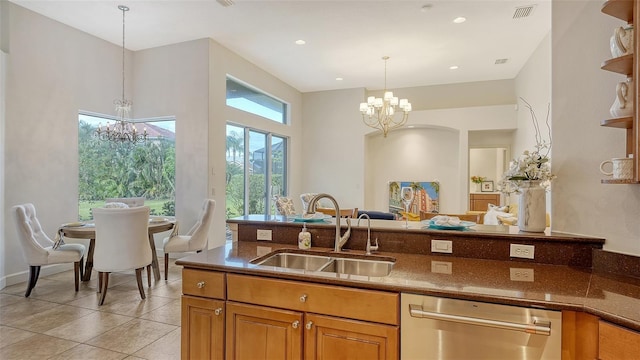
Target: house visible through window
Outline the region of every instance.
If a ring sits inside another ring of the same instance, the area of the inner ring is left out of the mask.
[[[273,196],[287,194],[287,138],[266,132],[228,123],[227,128],[226,160],[227,164],[226,175],[226,200],[227,218],[248,214],[274,214]]]
[[[91,208],[102,206],[106,198],[145,197],[145,205],[151,207],[151,214],[175,216],[175,118],[140,122],[145,127],[148,134],[148,140],[140,143],[118,143],[97,139],[94,134],[99,124],[104,126],[109,122],[113,125],[113,120],[108,117],[92,114],[80,113],[78,127],[79,174],[79,220],[92,219]]]

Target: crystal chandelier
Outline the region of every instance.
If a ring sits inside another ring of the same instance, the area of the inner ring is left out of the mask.
[[[368,126],[382,131],[384,136],[387,137],[388,132],[393,129],[403,126],[408,120],[408,115],[411,110],[411,105],[407,99],[399,99],[393,96],[393,92],[387,91],[386,84],[386,64],[389,57],[385,56],[381,58],[385,61],[385,77],[384,94],[383,98],[376,98],[372,96],[368,97],[367,102],[360,103],[360,111],[363,117],[363,122]],[[402,116],[396,116],[400,111]]]
[[[101,140],[105,140],[124,143],[125,142],[135,143],[147,140],[146,126],[141,134],[137,129],[135,123],[129,120],[129,114],[131,110],[132,102],[125,98],[125,12],[129,11],[129,7],[122,5],[117,6],[122,12],[123,16],[122,49],[122,98],[114,101],[117,118],[114,125],[110,126],[108,123],[104,129],[99,125],[95,135]]]

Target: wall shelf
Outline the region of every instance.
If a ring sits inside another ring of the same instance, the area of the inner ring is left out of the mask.
[[[620,118],[615,118],[603,120],[601,123],[601,126],[608,127],[627,129],[632,129],[633,127],[633,117],[624,117]]]
[[[633,76],[633,62],[634,58],[632,53],[628,55],[624,55],[619,57],[606,60],[602,64],[601,69],[617,73],[628,76]]]
[[[602,179],[601,184],[640,184],[639,168],[640,166],[640,131],[639,127],[640,108],[639,95],[640,86],[637,79],[633,79],[633,94],[636,94],[633,99],[629,101],[633,107],[633,112],[632,116],[607,119],[601,121],[600,125],[604,127],[616,128],[625,130],[625,152],[624,157],[633,156],[633,178],[626,180]],[[636,35],[633,38],[633,53],[614,58],[605,60],[601,65],[601,69],[607,71],[623,75],[626,77],[632,77],[640,71],[640,66],[636,56],[640,51],[640,42]],[[640,0],[607,0],[603,5],[601,9],[602,13],[614,17],[632,25],[634,24],[635,20],[640,18]]]
[[[601,179],[601,183],[604,184],[640,184],[640,181],[630,180],[626,180],[606,179]]]
[[[631,23],[633,20],[633,0],[609,0],[604,3],[602,7],[601,11],[606,14],[627,22],[627,23]]]

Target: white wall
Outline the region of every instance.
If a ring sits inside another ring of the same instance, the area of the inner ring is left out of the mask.
[[[469,176],[478,176],[482,177],[487,181],[494,181],[494,189],[504,170],[503,165],[504,159],[498,154],[503,154],[505,150],[498,148],[476,148],[474,149],[470,149],[469,154]],[[470,183],[471,192],[475,191],[473,183]],[[500,158],[500,164],[497,163]]]
[[[7,284],[25,280],[27,267],[23,258],[9,209],[13,205],[30,202],[35,204],[41,224],[52,235],[60,224],[77,219],[78,177],[78,158],[77,141],[79,109],[111,113],[113,100],[121,96],[121,48],[12,4],[8,3],[11,12],[10,21],[10,49],[7,57],[5,126],[4,131],[4,225],[2,229],[5,252],[5,273]],[[131,64],[129,54],[126,62]]]
[[[512,158],[516,158],[521,155],[524,150],[533,150],[536,143],[536,135],[530,111],[525,107],[524,98],[532,107],[538,120],[541,139],[548,142],[552,140],[552,147],[549,154],[552,158],[552,167],[554,167],[555,159],[552,155],[555,142],[549,134],[553,117],[549,107],[552,103],[551,98],[551,33],[549,33],[538,46],[518,75],[515,80],[517,96],[522,99],[518,99],[517,114],[517,129],[514,133]],[[555,217],[552,210],[552,204],[553,190],[547,192],[546,202],[547,212],[551,214],[551,224],[553,228]],[[517,194],[512,194],[509,198],[505,199],[506,203],[517,203],[518,199]],[[549,126],[545,123],[549,112]]]
[[[303,94],[304,109],[303,110],[304,126],[302,134],[302,151],[305,159],[301,167],[293,168],[297,170],[302,182],[301,193],[314,192],[326,192],[335,197],[341,208],[348,208],[357,207],[361,209],[364,203],[365,177],[365,153],[364,136],[370,129],[363,124],[359,110],[359,103],[363,101],[364,95],[364,89],[350,89],[344,90],[316,92]]]
[[[554,143],[552,169],[559,176],[552,186],[553,229],[563,231],[606,237],[605,250],[640,255],[640,185],[605,185],[600,183],[599,163],[605,159],[625,156],[625,130],[598,126],[602,120],[610,118],[609,109],[615,97],[616,82],[624,80],[623,76],[601,70],[600,64],[611,57],[609,49],[609,39],[615,27],[622,25],[622,21],[601,13],[602,2],[588,1],[554,1],[552,11],[552,90]]]
[[[9,51],[9,10],[8,3],[4,1],[0,1],[0,202],[3,206],[0,207],[0,229],[4,229],[8,226],[5,220],[4,172],[5,156],[5,140],[4,135],[5,131],[6,87],[6,68],[7,56],[6,52]],[[5,236],[4,232],[0,231],[0,289],[4,288],[6,284],[6,276],[5,247]]]
[[[372,210],[388,211],[389,181],[438,181],[440,186],[440,212],[452,212],[456,210],[461,197],[467,196],[458,192],[459,179],[462,170],[457,161],[450,161],[459,157],[459,131],[451,128],[424,128],[405,128],[391,131],[385,139],[381,134],[377,133],[367,136],[366,141],[365,161],[367,166],[366,177],[366,190],[367,198],[363,209]]]
[[[209,112],[209,42],[205,39],[187,42],[135,52],[134,57],[133,75],[134,101],[133,107],[137,118],[143,118],[163,116],[176,116],[176,216],[182,230],[187,231],[197,220],[202,204],[208,193],[208,134]],[[162,238],[168,234],[159,234],[156,238],[156,248],[162,249]],[[224,236],[224,230],[217,227],[214,236]],[[224,196],[216,199],[218,205],[224,204]]]

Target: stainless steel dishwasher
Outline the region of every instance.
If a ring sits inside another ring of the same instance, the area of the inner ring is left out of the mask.
[[[402,293],[401,298],[401,358],[405,360],[424,359],[447,360],[451,359],[462,360],[488,359],[493,360],[524,360],[561,359],[561,312],[531,308],[443,298]]]

